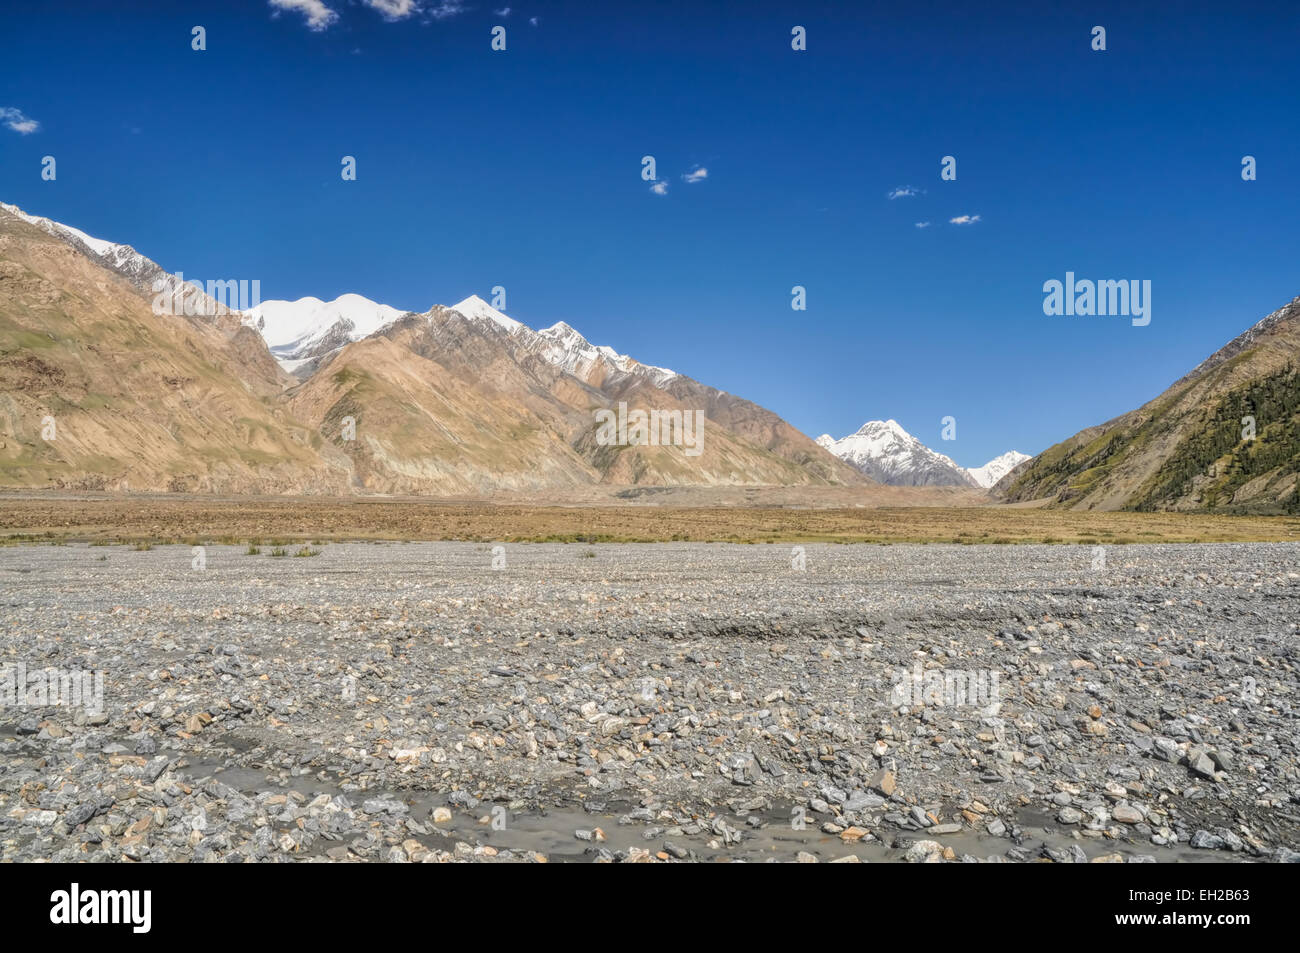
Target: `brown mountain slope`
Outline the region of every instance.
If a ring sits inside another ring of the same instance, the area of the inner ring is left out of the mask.
[[[552,379],[561,365],[567,372],[564,377],[577,380],[605,399],[611,407],[625,401],[631,407],[702,410],[712,429],[720,429],[749,449],[768,452],[795,466],[783,468],[784,478],[768,470],[767,478],[782,482],[861,486],[874,482],[763,407],[680,374],[669,376],[662,369],[647,366],[625,357],[614,357],[608,349],[594,348],[573,328],[562,322],[539,333],[522,328],[504,336],[512,348],[517,362],[542,380]],[[709,482],[757,482],[745,477],[745,465],[737,459],[735,466],[722,466],[726,473],[715,472]],[[639,449],[630,456],[643,456],[645,451]],[[653,478],[634,482],[656,482]]]
[[[1297,509],[1296,483],[1300,465],[1300,302],[1299,297],[1267,317],[1212,355],[1155,399],[1119,418],[1084,430],[1017,468],[995,488],[998,495],[1011,502],[1047,500],[1050,505],[1091,509],[1185,509],[1208,508],[1264,512]]]
[[[273,359],[259,333],[241,323],[241,316],[172,277],[128,246],[108,243],[10,206],[0,206],[0,487],[55,487],[248,493],[342,493],[476,494],[498,491],[560,491],[602,484],[665,486],[867,485],[871,482],[763,407],[590,345],[570,328],[534,332],[475,301],[476,317],[438,306],[425,315],[406,314],[364,340],[327,342],[316,359],[292,378]],[[599,414],[624,407],[678,416],[704,412],[704,434],[690,446],[609,444],[599,426]],[[204,305],[198,315],[154,314],[155,281]]]
[[[585,359],[575,362],[563,377],[579,380],[603,400],[587,404],[581,428],[590,429],[593,407],[616,408],[621,401],[631,408],[702,411],[708,423],[706,434],[724,437],[718,456],[711,455],[712,442],[706,436],[703,453],[693,462],[669,457],[655,448],[635,447],[619,448],[617,465],[610,465],[611,454],[598,454],[594,458],[608,482],[660,483],[689,483],[691,466],[700,471],[698,482],[712,484],[776,483],[863,486],[874,482],[763,407],[680,374],[665,379],[661,370],[629,360],[622,366],[600,349],[590,348]],[[507,336],[519,364],[541,379],[548,380],[555,374],[555,350],[558,345],[588,344],[573,328],[560,324],[539,334],[523,329]],[[647,461],[652,456],[670,465],[671,474]],[[578,445],[588,448],[591,442],[581,438]]]
[[[153,315],[148,300],[132,285],[79,250],[0,209],[0,485],[231,492],[307,492],[343,490],[347,483],[330,479],[311,443],[313,436],[277,407],[283,376],[254,332],[196,319]]]
[[[436,362],[419,355],[381,335],[347,345],[320,368],[290,397],[290,408],[347,456],[356,488],[372,492],[465,495],[501,489],[535,490],[546,487],[565,488],[596,482],[598,475],[575,454],[566,441],[524,406],[484,389],[464,386],[464,381]],[[345,432],[345,418],[351,417],[356,431],[350,440]]]
[[[563,488],[587,482],[650,485],[745,485],[865,484],[856,472],[836,481],[834,466],[823,466],[824,475],[706,419],[696,455],[682,446],[608,445],[598,440],[597,410],[617,411],[620,400],[629,408],[682,413],[700,409],[632,374],[602,375],[603,391],[543,359],[528,345],[527,328],[515,336],[493,323],[473,320],[454,310],[438,307],[423,315],[408,315],[369,338],[346,346],[326,359],[290,399],[293,412],[352,457],[359,487],[393,493],[468,493],[507,489]],[[342,420],[350,416],[356,424],[355,442],[342,440]],[[752,404],[754,418],[770,417],[772,430],[789,425]]]

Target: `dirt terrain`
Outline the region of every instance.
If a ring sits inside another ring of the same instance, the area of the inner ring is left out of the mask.
[[[832,489],[820,494],[780,489],[711,491],[638,489],[604,492],[555,502],[405,498],[224,498],[178,495],[0,494],[0,543],[36,540],[222,542],[378,539],[498,541],[899,542],[1003,543],[1082,543],[1300,541],[1300,519],[1292,517],[1236,517],[1180,513],[1069,512],[993,505],[964,505],[983,494],[961,490],[942,492],[890,487],[888,493]]]

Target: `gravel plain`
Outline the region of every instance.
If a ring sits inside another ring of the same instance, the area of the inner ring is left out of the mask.
[[[791,545],[329,543],[312,556],[247,554],[244,547],[29,545],[0,548],[0,860],[115,861],[679,862],[684,861],[1294,861],[1300,859],[1300,693],[1300,544],[1082,545],[815,545]],[[103,704],[30,694],[34,673],[103,672]]]

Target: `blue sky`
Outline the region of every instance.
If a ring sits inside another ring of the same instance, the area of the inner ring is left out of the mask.
[[[0,199],[137,249],[190,278],[261,278],[263,298],[358,294],[415,311],[504,285],[511,315],[537,328],[565,319],[591,339],[759,402],[810,435],[851,433],[866,419],[893,417],[925,442],[970,467],[1013,447],[1031,453],[1143,403],[1247,326],[1300,293],[1300,59],[1300,6],[1290,3],[1089,3],[1069,12],[1027,3],[749,4],[301,0],[280,12],[269,2],[45,3],[0,11]],[[1042,283],[1070,271],[1082,278],[1151,280],[1152,319],[1044,316]],[[652,194],[640,171],[643,155],[654,155],[666,195]],[[341,156],[357,157],[357,181],[340,179]],[[790,50],[792,26],[807,27],[807,51]],[[42,156],[57,157],[57,181],[40,180]],[[807,287],[807,311],[790,310],[792,286]],[[942,156],[957,157],[957,180],[940,180]],[[207,28],[207,51],[191,50],[191,26]],[[1241,180],[1242,156],[1257,157],[1258,180]],[[490,30],[505,25],[507,51],[492,52]],[[1090,49],[1092,26],[1106,27],[1107,51]],[[957,441],[939,438],[944,415],[957,418]]]

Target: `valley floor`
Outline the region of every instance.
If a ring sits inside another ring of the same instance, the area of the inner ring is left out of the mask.
[[[1300,859],[1299,544],[1127,545],[1095,549],[1073,546],[805,545],[799,570],[787,546],[351,542],[253,552],[242,546],[13,545],[0,551],[0,860],[676,861],[691,860],[1271,861]],[[102,704],[53,705],[2,693],[21,663],[27,687],[38,673],[102,672]],[[264,533],[287,512],[257,504],[240,525]],[[164,507],[136,528],[180,533]],[[328,508],[310,514],[312,529],[325,536]]]
[[[990,504],[983,493],[954,488],[634,488],[601,488],[563,499],[531,500],[514,495],[498,499],[213,497],[207,496],[20,493],[0,494],[0,542],[46,541],[235,543],[365,539],[527,542],[647,542],[670,541],[766,543],[835,542],[1067,543],[1089,545],[1170,542],[1300,541],[1300,518],[1054,510]]]

